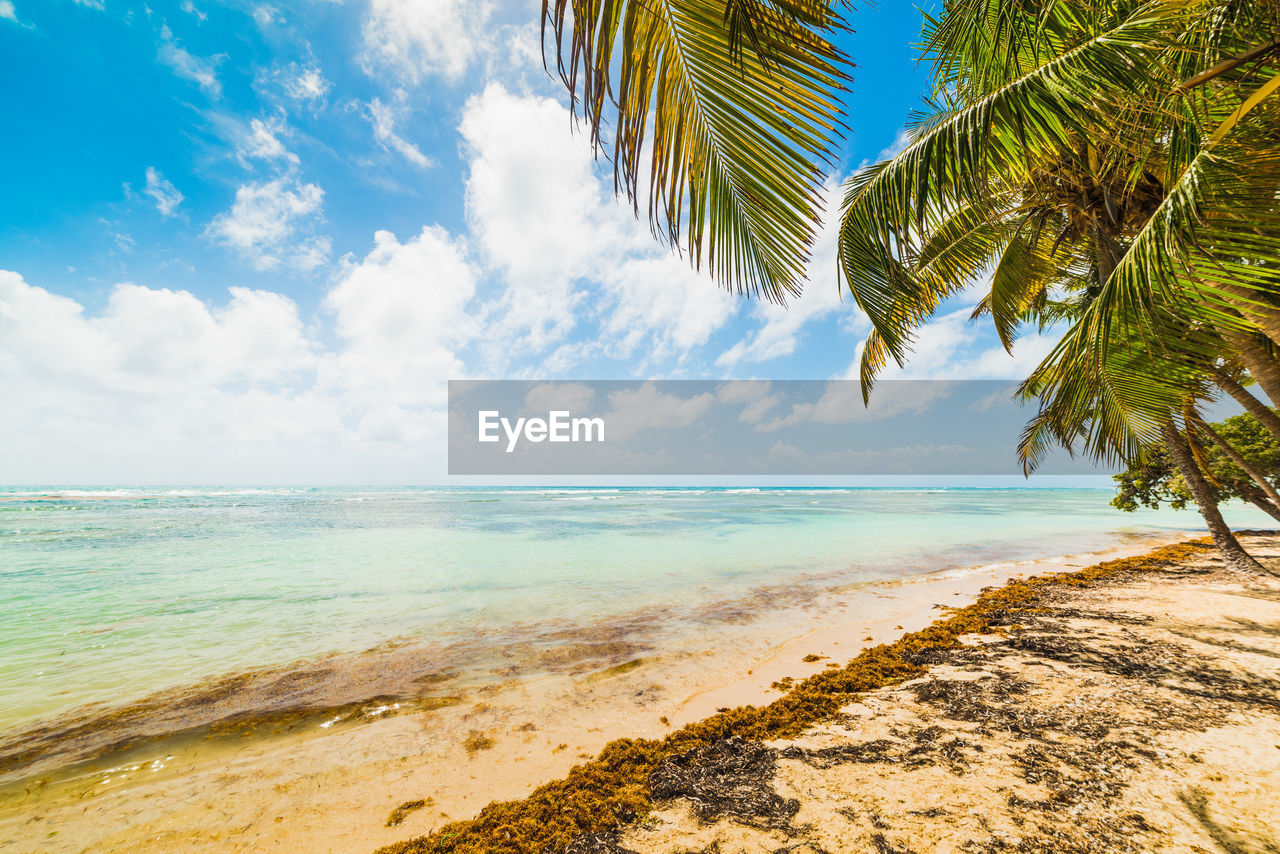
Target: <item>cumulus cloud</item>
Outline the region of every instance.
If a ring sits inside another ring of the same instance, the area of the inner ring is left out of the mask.
[[[208,227],[208,234],[246,257],[257,269],[273,269],[283,265],[302,270],[311,270],[325,262],[331,253],[329,239],[315,233],[322,209],[324,192],[317,184],[299,182],[293,177],[280,177],[273,180],[242,185],[237,191],[235,201],[231,209],[213,220]]]
[[[767,421],[757,421],[754,429],[763,432],[771,432],[800,423],[835,424],[867,423],[889,419],[906,412],[925,413],[939,400],[948,397],[951,393],[946,384],[924,383],[886,383],[878,386],[869,403],[864,403],[861,384],[857,382],[839,380],[827,382],[820,398],[812,403],[793,404],[789,413],[775,417]]]
[[[127,283],[115,286],[101,312],[90,316],[78,302],[27,283],[18,274],[0,270],[0,384],[11,404],[0,417],[4,441],[30,445],[45,430],[44,441],[72,455],[78,448],[98,457],[126,446],[142,451],[153,440],[185,444],[193,433],[223,419],[222,404],[252,392],[264,401],[313,367],[315,357],[293,302],[277,294],[234,287],[226,304],[211,308],[188,292],[149,288]],[[280,416],[268,407],[260,411],[264,429]],[[242,423],[241,431],[258,428]]]
[[[338,371],[331,379],[351,396],[372,405],[377,417],[418,407],[443,405],[446,379],[461,377],[465,371],[458,352],[478,335],[478,322],[467,309],[476,289],[477,271],[467,258],[464,244],[440,227],[429,227],[403,245],[391,232],[378,231],[373,250],[360,262],[348,261],[340,281],[324,300],[325,309],[333,315],[335,330],[345,343],[336,360]]]
[[[255,21],[261,28],[265,29],[276,24],[283,23],[284,19],[279,10],[272,6],[265,4],[261,4],[254,7],[252,13]]]
[[[166,179],[159,171],[149,166],[146,170],[146,183],[144,192],[154,200],[158,211],[165,217],[172,216],[178,205],[184,200],[184,196],[173,183]]]
[[[772,382],[767,380],[743,380],[723,384],[717,391],[717,401],[727,404],[746,404],[739,415],[739,422],[754,424],[759,422],[776,406],[780,403],[780,397],[772,392]]]
[[[419,168],[428,168],[436,164],[415,145],[404,138],[394,130],[400,111],[375,97],[366,107],[366,113],[373,130],[375,138],[384,150],[396,152]]]
[[[637,221],[632,210],[614,198],[611,181],[602,178],[586,138],[574,133],[568,110],[550,98],[514,94],[497,83],[467,101],[460,127],[469,161],[466,198],[469,229],[486,263],[501,274],[508,286],[489,307],[500,335],[534,351],[558,345],[583,318],[598,323],[600,334],[595,340],[575,343],[551,358],[557,369],[568,367],[571,359],[599,355],[626,359],[644,345],[651,359],[680,355],[704,343],[738,310],[735,299],[656,243],[645,224]],[[592,304],[584,304],[586,281],[594,282]]]
[[[609,393],[610,411],[605,417],[610,429],[610,438],[621,441],[645,430],[654,428],[675,429],[686,427],[707,413],[716,401],[715,395],[705,392],[686,398],[660,391],[654,383],[645,383],[638,388],[621,390]]]
[[[227,305],[211,309],[189,292],[147,288],[129,282],[116,285],[100,315],[87,318],[80,304],[26,283],[19,274],[0,270],[0,316],[5,326],[5,357],[15,375],[45,373],[71,380],[75,386],[161,395],[185,388],[240,382],[262,383],[281,380],[307,367],[312,354],[294,303],[282,294],[232,287]],[[59,343],[55,349],[38,344],[40,340]]]
[[[185,291],[123,283],[113,287],[102,309],[92,313],[77,301],[28,283],[16,272],[0,271],[0,392],[9,404],[0,411],[0,441],[28,468],[8,468],[11,479],[38,481],[91,479],[141,481],[315,480],[405,481],[439,474],[444,444],[446,380],[464,373],[459,354],[480,332],[468,308],[478,275],[459,239],[438,228],[428,228],[403,243],[389,232],[379,232],[367,257],[346,260],[338,280],[323,301],[323,326],[308,328],[288,296],[265,291],[231,287],[224,301],[212,305]]]
[[[332,84],[325,76],[319,64],[313,61],[301,63],[295,61],[260,70],[255,80],[255,87],[261,92],[278,100],[282,94],[290,106],[303,107],[314,111],[323,107],[332,88]]]
[[[289,97],[299,101],[315,101],[324,99],[331,87],[330,83],[323,75],[318,66],[298,67],[295,62],[293,66],[295,70],[288,76],[284,83],[284,90]]]
[[[10,0],[0,0],[0,19],[8,20],[16,23],[20,23],[16,13],[14,3]]]
[[[450,79],[458,79],[482,51],[492,4],[483,0],[371,0],[362,30],[364,46],[363,60],[370,73],[385,68],[405,81],[416,82],[430,75],[440,75]]]
[[[907,364],[900,368],[891,362],[879,376],[885,379],[1024,379],[1052,350],[1062,334],[1051,329],[1043,333],[1035,332],[1022,336],[1015,344],[1011,353],[992,341],[992,336],[981,334],[980,324],[990,324],[989,318],[970,322],[972,305],[965,305],[939,314],[916,333]],[[858,354],[843,375],[854,379],[859,375],[861,347]]]

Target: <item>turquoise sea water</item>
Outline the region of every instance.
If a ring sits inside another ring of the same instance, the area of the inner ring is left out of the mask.
[[[0,497],[0,731],[20,726],[88,702],[120,702],[217,674],[339,651],[359,651],[396,637],[445,643],[481,637],[510,642],[536,626],[584,624],[661,608],[674,626],[712,604],[749,596],[764,586],[803,583],[821,588],[963,567],[1106,549],[1135,534],[1200,528],[1194,512],[1121,513],[1109,507],[1107,489],[549,489],[473,488],[399,489],[5,489]],[[1271,528],[1271,519],[1239,507],[1228,516],[1235,525]]]

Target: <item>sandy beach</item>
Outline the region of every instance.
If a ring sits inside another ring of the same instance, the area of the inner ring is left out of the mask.
[[[681,775],[664,766],[654,776],[669,787],[658,809],[616,836],[596,836],[573,850],[621,852],[882,852],[1211,852],[1266,854],[1280,850],[1280,585],[1275,578],[1231,573],[1209,552],[1154,572],[1131,573],[1093,585],[1055,588],[1004,632],[970,637],[963,647],[936,656],[924,676],[864,694],[835,717],[795,738],[762,743],[724,740],[673,763],[692,772]],[[1280,537],[1251,537],[1254,554],[1280,559]]]
[[[781,596],[777,610],[742,608],[713,645],[652,654],[607,636],[585,634],[578,644],[559,647],[537,677],[475,680],[454,672],[423,680],[417,699],[367,697],[329,712],[258,718],[231,713],[215,724],[60,769],[45,767],[12,781],[0,794],[0,845],[11,851],[368,851],[417,837],[476,814],[490,801],[520,798],[596,756],[614,738],[659,739],[728,708],[774,703],[794,684],[934,622],[939,616],[974,602],[982,589],[1022,577],[1074,571],[1098,561],[1140,554],[1170,539],[1143,538],[1115,551],[945,572],[901,582],[860,585],[790,602]],[[773,850],[803,841],[818,850],[847,850],[878,833],[869,816],[897,816],[896,850],[950,850],[922,824],[904,821],[914,798],[941,802],[912,778],[878,779],[916,765],[888,762],[836,762],[820,774],[808,761],[777,760],[777,772],[802,775],[775,787],[788,800],[801,789],[870,797],[902,789],[903,804],[863,808],[863,824],[832,825],[845,803],[808,802],[783,825],[694,815],[677,799],[612,843],[633,851]],[[869,694],[799,740],[767,744],[767,751],[813,750],[892,738],[890,730],[928,729],[939,713],[912,699],[918,682]],[[1261,581],[1183,575],[1124,589],[1125,632],[1142,630],[1155,619],[1146,610],[1175,615],[1196,601],[1203,584],[1255,586]],[[934,762],[929,772],[955,803],[974,798],[979,789],[1004,804],[1013,788],[977,772],[958,775]],[[1019,661],[1009,677],[980,672],[975,664],[940,665],[935,679],[952,678],[957,667],[1005,698],[1004,678],[1026,683],[1040,664]],[[1066,679],[1051,689],[1027,688],[1016,696],[1037,709],[1081,688]],[[1248,617],[1263,626],[1275,601],[1224,594],[1227,604],[1245,600],[1260,612]],[[372,667],[382,667],[413,652],[395,646],[373,652]],[[969,765],[1000,753],[993,747],[963,752]],[[1260,732],[1233,734],[1242,745],[1270,737]],[[230,704],[245,684],[238,680],[217,702]],[[1016,795],[1029,802],[1046,795],[1042,788]],[[984,696],[969,699],[1004,715]],[[1219,645],[1214,656],[1244,654]],[[1017,774],[1011,759],[998,774]]]
[[[1280,2],[775,2],[771,0],[0,0],[0,188],[0,694],[0,854],[1280,854]]]

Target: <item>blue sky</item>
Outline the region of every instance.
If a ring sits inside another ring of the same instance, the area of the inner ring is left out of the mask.
[[[786,310],[730,296],[651,240],[647,227],[612,198],[612,181],[571,128],[563,89],[541,69],[536,3],[464,0],[299,0],[291,1],[0,0],[0,106],[9,117],[0,145],[0,378],[3,479],[9,482],[433,482],[443,477],[445,380],[464,378],[825,378],[845,376],[867,324],[836,288],[829,233],[819,244],[806,294]],[[857,63],[839,179],[894,147],[926,81],[913,49],[922,21],[913,6],[887,4],[856,9],[845,47]],[[922,336],[908,376],[1018,378],[1045,352],[1048,342],[1031,338],[1008,357],[985,326],[965,322],[973,294],[957,299]]]

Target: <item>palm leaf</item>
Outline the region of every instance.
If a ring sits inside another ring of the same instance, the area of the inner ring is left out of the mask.
[[[849,61],[830,39],[843,23],[832,3],[785,0],[728,3],[724,0],[543,0],[543,20],[554,32],[559,70],[597,146],[603,146],[605,126],[611,124],[615,185],[639,210],[640,196],[647,196],[650,221],[656,233],[730,287],[780,301],[799,292],[822,210],[822,182],[842,138],[841,97],[848,79]]]

